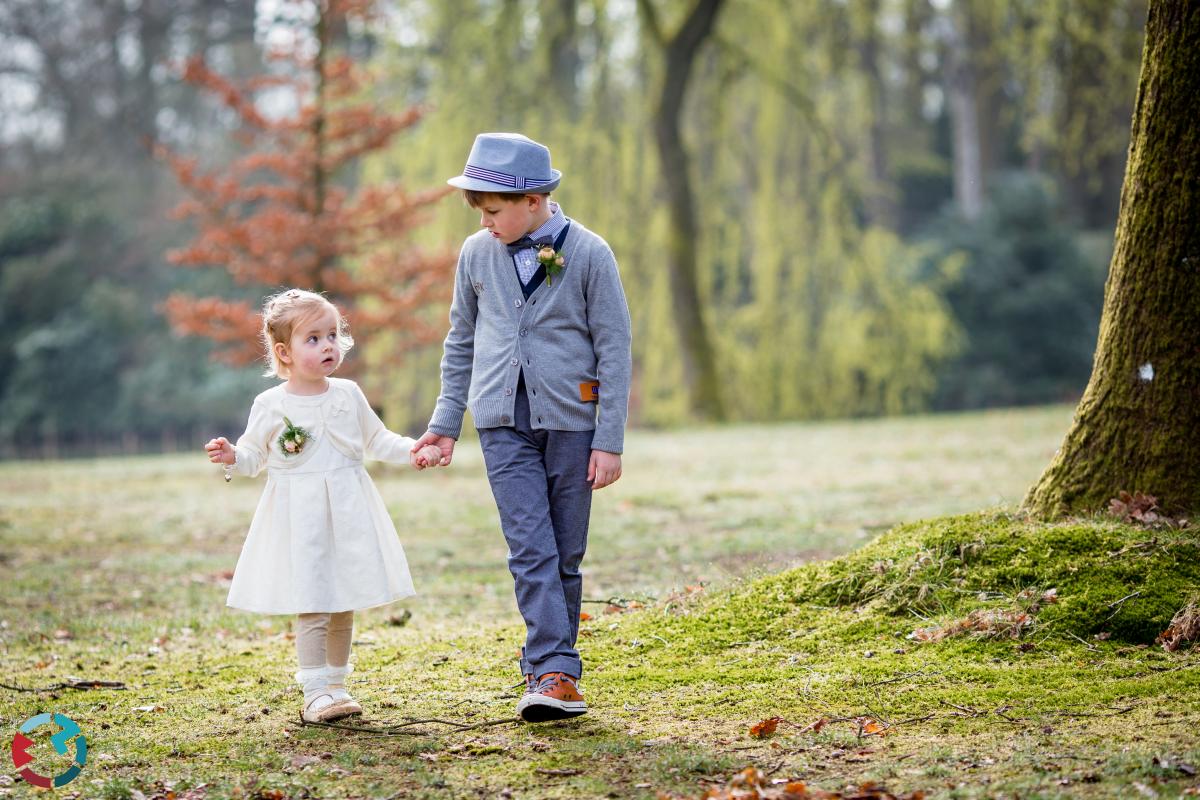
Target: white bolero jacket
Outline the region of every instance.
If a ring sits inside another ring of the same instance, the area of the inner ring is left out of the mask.
[[[345,456],[356,461],[368,459],[409,465],[409,454],[416,440],[390,431],[370,406],[360,387],[352,379],[328,378],[329,386],[324,394],[309,396],[289,394],[282,383],[259,394],[254,400],[246,430],[235,444],[236,458],[235,472],[252,478],[265,469],[289,470],[302,466],[312,455],[323,438]],[[306,429],[311,437],[299,453],[287,454],[280,448],[278,440],[285,428],[285,415],[295,425]]]

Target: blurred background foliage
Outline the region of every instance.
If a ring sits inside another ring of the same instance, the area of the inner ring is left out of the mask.
[[[726,418],[762,421],[876,415],[1074,400],[1088,379],[1125,159],[1145,20],[1145,0],[848,0],[818,4],[766,0],[726,0],[688,67],[689,82],[679,119],[695,211],[695,280]],[[258,367],[234,368],[210,361],[207,340],[174,335],[161,314],[162,299],[177,290],[257,300],[271,287],[237,285],[219,270],[183,270],[165,256],[195,234],[165,213],[183,196],[167,169],[151,157],[150,142],[159,141],[215,170],[241,154],[235,115],[179,78],[178,63],[197,53],[228,77],[246,80],[273,69],[264,54],[289,4],[280,0],[9,0],[0,7],[0,344],[0,453],[6,456],[188,448],[215,432],[237,435],[253,393],[267,386]],[[679,301],[664,266],[673,229],[665,194],[672,174],[655,142],[669,41],[704,0],[390,0],[372,23],[340,29],[338,45],[375,74],[368,93],[381,109],[424,108],[421,122],[337,176],[348,186],[397,181],[418,192],[458,173],[476,132],[515,129],[550,145],[564,180],[556,196],[567,213],[607,238],[617,254],[635,325],[634,424],[672,426],[700,419],[680,352]],[[422,431],[438,390],[438,344],[398,351],[386,331],[357,328],[359,375],[395,430]],[[474,213],[454,197],[441,201],[412,238],[424,248],[453,247],[477,225]],[[445,320],[444,307],[420,312]]]

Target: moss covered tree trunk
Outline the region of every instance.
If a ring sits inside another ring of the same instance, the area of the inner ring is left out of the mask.
[[[1200,92],[1200,4],[1191,0],[1151,0],[1127,167],[1092,376],[1063,445],[1025,500],[1026,509],[1043,518],[1101,508],[1121,490],[1142,491],[1157,497],[1162,508],[1177,512],[1200,511],[1200,127],[1196,122]]]

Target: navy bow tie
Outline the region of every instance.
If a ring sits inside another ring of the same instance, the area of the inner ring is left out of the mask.
[[[554,247],[554,240],[549,237],[539,238],[535,240],[527,236],[524,236],[519,239],[506,245],[510,258],[523,249],[539,248],[543,246]]]

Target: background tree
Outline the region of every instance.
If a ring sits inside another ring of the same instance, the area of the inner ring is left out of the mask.
[[[326,0],[318,4],[288,3],[273,34],[279,42],[270,49],[276,72],[238,84],[223,77],[197,57],[188,60],[183,78],[217,95],[241,122],[237,137],[250,151],[217,173],[202,171],[195,158],[182,157],[163,145],[158,150],[191,198],[177,209],[178,215],[192,219],[200,231],[189,245],[170,254],[171,262],[186,267],[220,267],[233,279],[232,297],[175,292],[163,304],[178,331],[211,339],[222,345],[221,356],[244,364],[261,357],[259,305],[270,287],[299,286],[325,292],[348,311],[357,328],[394,333],[392,353],[435,339],[442,331],[419,313],[433,299],[448,296],[450,258],[445,251],[427,253],[404,245],[407,233],[418,223],[420,211],[449,191],[441,188],[413,195],[395,183],[353,188],[351,169],[364,155],[388,146],[394,137],[421,117],[415,106],[399,114],[383,113],[364,93],[367,76],[349,55],[335,50],[335,36],[350,24],[367,25],[372,13],[369,0]],[[272,105],[293,106],[291,113],[273,113]]]
[[[1026,499],[1026,508],[1043,517],[1099,509],[1120,490],[1143,491],[1156,497],[1165,509],[1190,512],[1200,508],[1200,334],[1200,138],[1195,122],[1195,98],[1200,95],[1200,6],[1187,0],[1151,0],[1125,183],[1092,376],[1062,447]]]
[[[1002,3],[887,0],[826,4],[743,0],[725,4],[689,69],[677,130],[687,149],[696,223],[694,281],[719,376],[730,419],[809,419],[1073,399],[1087,382],[1125,157],[1145,19],[1145,0],[1006,0]],[[277,284],[238,283],[223,269],[178,269],[164,258],[196,234],[189,222],[165,219],[184,191],[141,142],[147,131],[176,153],[200,154],[193,176],[223,190],[297,188],[303,176],[282,177],[266,164],[237,177],[228,166],[248,155],[282,154],[280,139],[244,125],[218,95],[166,68],[194,53],[269,122],[292,117],[316,89],[284,86],[302,67],[269,57],[289,30],[305,43],[311,77],[316,0],[280,4],[233,0],[57,0],[11,0],[0,7],[0,309],[12,324],[0,351],[13,367],[0,373],[0,453],[9,437],[47,441],[94,435],[130,448],[187,436],[187,428],[240,425],[242,398],[264,384],[255,369],[208,364],[209,338],[169,336],[159,309],[167,295],[248,302]],[[356,185],[443,186],[480,130],[517,130],[549,143],[566,178],[556,195],[568,213],[605,235],[618,255],[635,325],[632,422],[671,426],[697,416],[685,377],[677,305],[665,264],[673,225],[656,134],[665,56],[637,4],[598,0],[396,0],[369,26],[352,19],[330,28],[330,44],[376,77],[329,107],[427,108],[421,122],[325,176],[330,191],[354,197]],[[423,425],[436,393],[437,345],[433,342],[373,368],[391,423]],[[118,351],[106,373],[115,403],[98,407],[65,387],[55,367],[80,350],[57,334],[84,320]],[[475,216],[456,201],[428,206],[429,221],[386,244],[438,252],[475,230]],[[308,250],[260,225],[255,235],[365,281],[369,252]],[[953,213],[956,151],[973,146],[979,214],[972,223]],[[965,31],[974,81],[951,87],[953,45]],[[969,142],[951,112],[965,90],[983,120]],[[672,33],[698,1],[651,0]],[[276,198],[238,196],[226,222],[261,211]],[[430,333],[446,324],[441,300],[416,313]],[[405,334],[380,330],[364,337],[371,357]],[[1029,336],[1034,318],[1055,321],[1053,336]],[[287,208],[299,220],[314,206]]]
[[[681,132],[683,108],[694,63],[705,40],[710,37],[723,0],[696,0],[675,33],[670,35],[663,31],[653,0],[638,0],[650,39],[658,44],[665,61],[654,114],[654,133],[661,176],[669,209],[669,229],[665,258],[682,359],[683,373],[693,410],[703,418],[720,421],[725,418],[715,354],[708,331],[698,279],[697,248],[699,233],[689,153]]]
[[[211,106],[163,70],[161,58],[199,50],[237,70],[255,53],[253,4],[244,0],[148,0],[134,5],[116,0],[42,2],[15,0],[0,5],[0,315],[8,332],[0,349],[8,368],[0,372],[0,456],[16,453],[57,455],[188,446],[194,428],[243,421],[242,397],[258,385],[253,374],[214,368],[199,342],[174,339],[155,307],[176,281],[161,257],[164,250],[182,241],[182,233],[160,211],[178,200],[173,188],[153,163],[143,137],[148,130],[218,152],[223,142],[210,140],[205,133],[219,127]]]
[[[1065,205],[1046,177],[1024,171],[994,175],[989,203],[975,220],[966,220],[954,207],[925,229],[925,266],[922,274],[933,280],[965,334],[961,349],[938,371],[937,390],[931,400],[934,409],[969,408],[1023,405],[1051,400],[1073,401],[1088,378],[1103,297],[1104,265],[1088,253],[1075,231],[1061,223]],[[941,263],[951,262],[955,267],[942,276]]]

